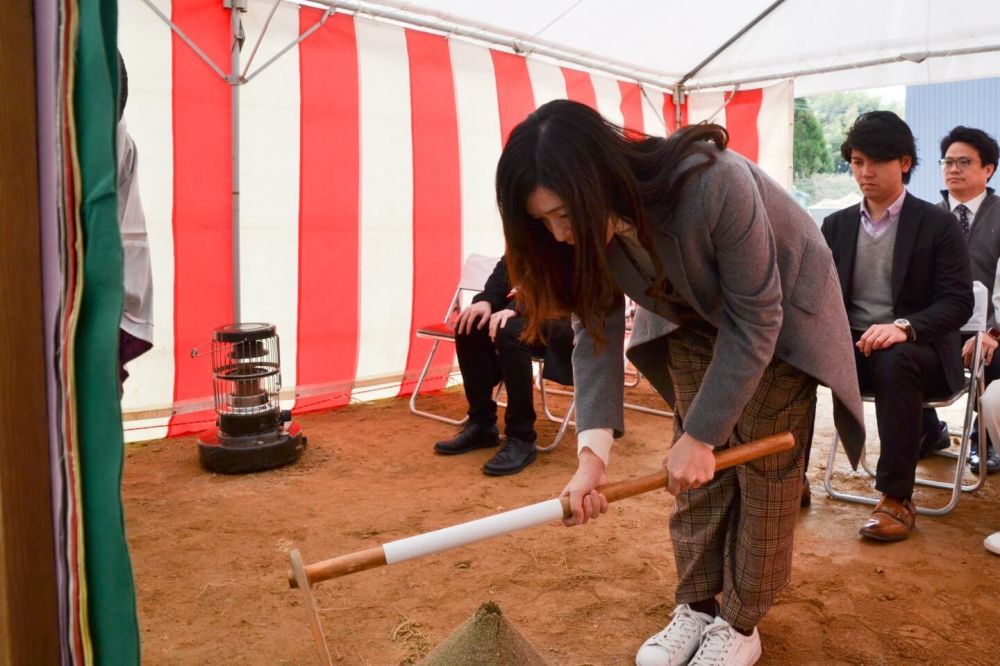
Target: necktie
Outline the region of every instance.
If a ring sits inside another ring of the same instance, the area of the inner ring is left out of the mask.
[[[970,210],[964,204],[960,204],[953,210],[957,215],[963,234],[968,237],[970,230],[969,216]]]

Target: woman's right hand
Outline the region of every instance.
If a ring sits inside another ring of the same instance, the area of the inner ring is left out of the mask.
[[[586,523],[591,519],[595,519],[607,511],[608,502],[605,496],[597,491],[596,487],[608,484],[608,477],[604,462],[588,448],[584,448],[579,452],[578,467],[574,475],[561,494],[569,496],[572,516],[563,520],[566,527]]]
[[[472,332],[474,326],[479,329],[483,328],[488,324],[492,311],[492,307],[488,301],[483,300],[472,304],[462,310],[458,316],[455,325],[456,332],[460,334],[468,334]]]

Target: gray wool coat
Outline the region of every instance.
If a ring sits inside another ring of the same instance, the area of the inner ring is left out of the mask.
[[[674,213],[667,219],[654,221],[653,243],[675,292],[718,330],[713,359],[684,420],[684,430],[703,442],[718,446],[729,440],[740,416],[772,358],[776,356],[831,388],[834,399],[834,421],[851,463],[856,468],[865,438],[864,421],[849,326],[832,254],[813,220],[780,186],[749,161],[730,150],[716,152],[717,162],[686,181]],[[607,315],[603,323],[606,343],[600,347],[575,317],[574,369],[578,432],[593,428],[613,428],[616,437],[623,433],[623,376],[624,310]],[[638,304],[626,355],[670,405],[675,402],[665,337],[679,326],[679,319],[668,302],[648,296],[649,283],[624,252],[617,237],[608,246],[608,260],[617,286]],[[695,155],[687,158],[680,168],[707,158]]]

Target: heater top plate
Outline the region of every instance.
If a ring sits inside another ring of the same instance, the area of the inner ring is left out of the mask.
[[[248,340],[260,340],[276,336],[276,326],[272,324],[260,322],[245,322],[241,323],[233,323],[216,328],[213,333],[213,339],[218,342],[232,342],[236,343]]]

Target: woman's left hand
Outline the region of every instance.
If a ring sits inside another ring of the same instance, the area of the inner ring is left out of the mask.
[[[677,442],[673,444],[663,462],[664,467],[668,473],[668,481],[667,488],[670,493],[675,495],[690,488],[697,488],[713,479],[715,471],[715,457],[712,447],[688,434],[684,433]]]
[[[499,329],[504,327],[509,319],[517,316],[517,311],[510,309],[505,309],[494,313],[490,316],[489,327],[489,337],[495,342],[497,333]]]

